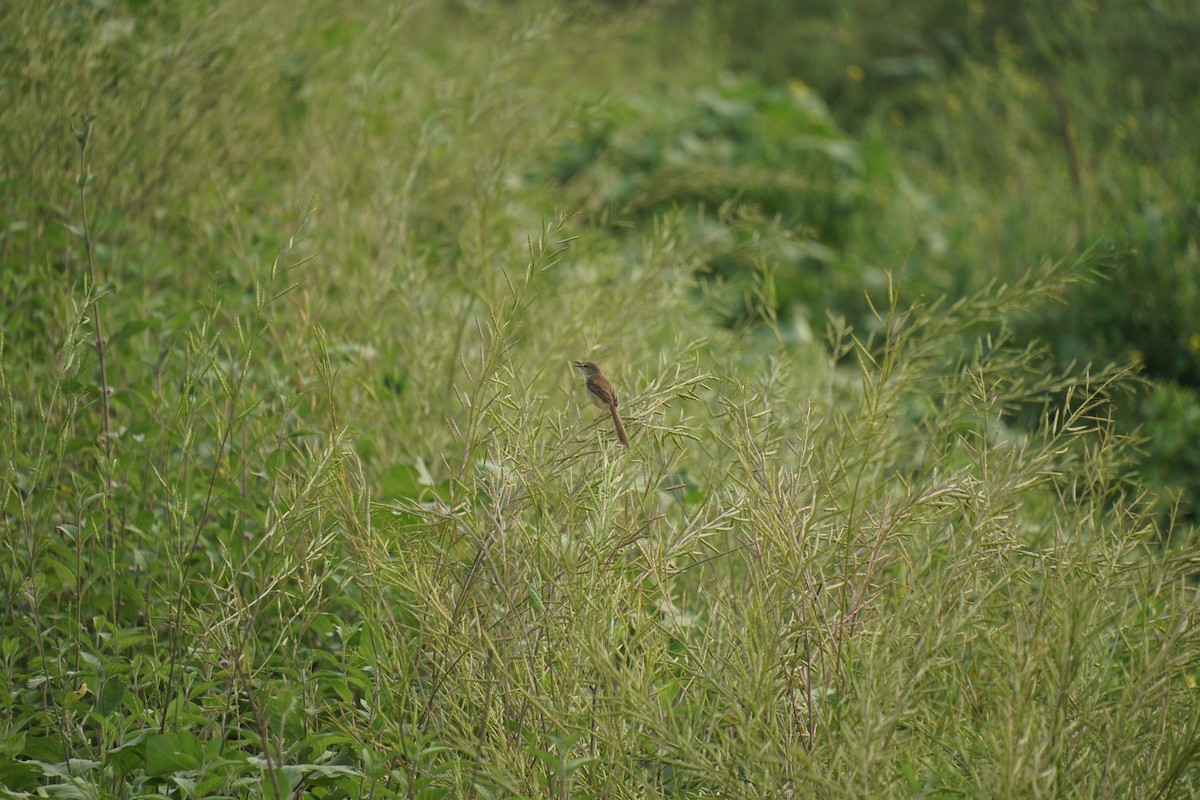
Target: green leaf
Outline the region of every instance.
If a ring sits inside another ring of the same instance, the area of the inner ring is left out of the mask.
[[[292,767],[285,766],[281,768],[271,768],[264,770],[263,777],[264,797],[283,797],[289,795],[297,784],[301,777]]]
[[[26,740],[22,755],[31,760],[47,762],[58,762],[64,760],[65,754],[61,739],[54,737],[29,736]]]
[[[42,771],[31,763],[13,760],[0,761],[0,785],[9,790],[22,790],[33,789],[40,783],[42,776]]]
[[[179,771],[187,771],[199,769],[202,751],[199,740],[192,733],[180,733],[156,734],[148,737],[146,741],[146,773],[152,776],[163,776]]]
[[[25,734],[22,730],[17,732],[11,732],[0,740],[0,756],[10,758],[14,757],[22,752],[25,746]]]
[[[44,776],[66,779],[76,778],[82,773],[98,769],[102,766],[102,762],[86,759],[73,758],[68,761],[53,763],[37,762],[41,769]]]
[[[124,775],[144,766],[146,757],[145,752],[145,741],[151,734],[146,731],[141,731],[118,746],[108,751],[105,757],[106,766],[113,769],[119,774]]]
[[[97,701],[96,708],[101,714],[108,716],[119,707],[120,703],[124,696],[126,685],[125,677],[118,675],[110,675],[103,680]]]

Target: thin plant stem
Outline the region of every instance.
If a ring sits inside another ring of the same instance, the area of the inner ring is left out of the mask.
[[[81,205],[82,223],[82,234],[93,297],[92,305],[96,334],[95,346],[98,358],[101,384],[100,393],[102,408],[102,426],[101,437],[104,448],[106,463],[111,462],[111,422],[105,344],[99,296],[95,291],[98,283],[86,201],[86,187],[88,180],[88,173],[86,155],[91,126],[94,116],[89,114],[81,114],[81,127],[76,129],[75,133],[79,146],[79,174],[77,180]],[[108,520],[109,533],[113,532],[111,516]]]

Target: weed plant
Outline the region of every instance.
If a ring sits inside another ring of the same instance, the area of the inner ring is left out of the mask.
[[[1111,402],[1136,377],[1125,367],[1047,367],[1046,352],[1013,333],[1030,314],[1052,313],[1089,269],[1087,258],[1055,260],[941,301],[880,269],[882,293],[851,325],[837,312],[803,336],[781,297],[774,260],[784,233],[746,259],[739,285],[709,267],[770,224],[756,196],[712,210],[691,201],[592,216],[585,183],[548,180],[562,153],[613,113],[630,80],[668,76],[660,8],[611,11],[537,4],[284,7],[276,3],[93,6],[69,2],[1,8],[0,455],[0,797],[1191,797],[1200,789],[1196,543],[1152,513]],[[586,408],[569,359],[594,357],[617,384],[633,447],[625,452]],[[693,53],[676,87],[688,98],[711,74]],[[647,127],[678,135],[675,111]],[[794,208],[844,201],[837,194],[807,197]],[[775,109],[794,88],[753,99]]]

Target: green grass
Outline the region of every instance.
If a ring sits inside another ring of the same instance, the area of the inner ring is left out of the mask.
[[[723,6],[599,9],[579,3],[342,5],[65,3],[0,9],[0,661],[0,797],[1190,797],[1200,789],[1200,646],[1187,439],[1197,422],[1186,337],[1170,371],[1137,373],[1139,335],[1173,339],[1180,325],[1132,325],[1121,299],[1140,287],[1148,309],[1173,286],[1170,320],[1190,314],[1185,267],[1195,261],[1189,154],[1175,71],[1140,108],[1162,150],[1138,155],[1079,126],[1083,190],[1074,185],[1039,69],[1013,49],[982,47],[895,92],[845,68],[836,47],[888,50],[884,21],[848,13],[809,76],[722,73],[724,63],[749,68]],[[570,359],[596,359],[617,385],[633,447],[627,453],[587,406]],[[1077,72],[1061,89],[1072,105],[1120,68],[1115,54],[1105,73]],[[1148,11],[1127,37],[1153,53],[1157,19]],[[1095,270],[1124,262],[1146,280],[1097,282]],[[879,93],[877,106],[842,92],[841,79]],[[1173,507],[1152,488],[1183,488]]]

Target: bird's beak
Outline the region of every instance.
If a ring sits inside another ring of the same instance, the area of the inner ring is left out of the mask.
[[[585,368],[584,367],[584,363],[579,361],[573,361],[572,363],[574,367],[581,369]]]

